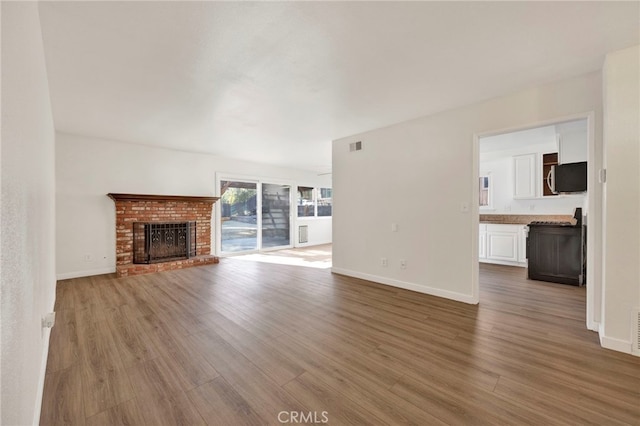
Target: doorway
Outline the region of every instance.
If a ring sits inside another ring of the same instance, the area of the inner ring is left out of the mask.
[[[601,283],[599,277],[601,266],[597,254],[601,232],[601,188],[597,183],[597,172],[602,157],[596,151],[594,113],[559,118],[530,126],[491,132],[475,136],[474,156],[477,167],[473,183],[478,205],[474,210],[477,214],[477,223],[480,228],[477,251],[478,265],[485,262],[484,257],[492,257],[490,262],[515,267],[520,266],[526,268],[526,236],[519,233],[517,226],[513,225],[513,229],[492,229],[495,245],[489,254],[489,229],[484,229],[480,216],[496,215],[498,222],[505,221],[505,217],[518,214],[520,219],[545,220],[533,216],[542,215],[557,216],[549,219],[555,221],[563,221],[572,216],[574,207],[581,207],[584,215],[588,243],[586,251],[586,324],[588,329],[597,330],[599,319],[599,307],[601,299]],[[549,171],[545,172],[550,153],[555,155],[556,163],[587,162],[587,182],[588,192],[581,195],[550,195],[546,189]],[[499,155],[480,143],[489,140],[495,147],[509,142],[510,138],[518,134],[529,134],[535,148],[525,149],[517,145],[508,145],[507,154],[509,158],[503,166]],[[498,184],[508,185],[508,197],[499,192]],[[474,293],[479,296],[479,276],[475,275]],[[583,145],[578,149],[575,137],[580,131]],[[529,222],[515,222],[522,226]]]

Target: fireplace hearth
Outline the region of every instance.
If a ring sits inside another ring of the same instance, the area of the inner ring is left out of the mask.
[[[133,249],[134,253],[133,264],[147,264],[177,260],[182,259],[187,259],[196,256],[196,221],[188,222],[135,222],[133,225]]]

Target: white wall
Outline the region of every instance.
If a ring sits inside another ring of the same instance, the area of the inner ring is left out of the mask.
[[[598,144],[601,137],[601,73],[592,73],[470,106],[449,111],[334,141],[333,148],[333,184],[334,206],[333,229],[333,271],[472,303],[477,302],[478,263],[477,148],[474,144],[474,135],[524,127],[569,117],[591,111],[595,112],[595,137]],[[363,151],[349,152],[348,143],[362,140]],[[388,257],[389,267],[381,267],[380,257]],[[407,259],[407,269],[399,268],[399,259]],[[391,232],[391,223],[398,224],[398,232]],[[467,212],[462,211],[463,204],[469,207]]]
[[[192,195],[214,196],[219,195],[216,186],[216,172],[232,175],[240,175],[291,181],[295,185],[331,187],[331,176],[318,176],[314,173],[222,158],[210,155],[191,153],[68,134],[58,132],[56,136],[57,244],[57,273],[59,279],[113,272],[115,268],[115,210],[113,201],[105,195],[110,192],[119,193]],[[324,243],[328,234],[319,224],[319,229],[313,229],[316,244]],[[217,226],[213,219],[212,237]],[[84,260],[89,254],[91,261]],[[214,252],[215,241],[211,241]]]
[[[33,2],[2,2],[2,129],[1,190],[1,324],[1,408],[0,423],[4,425],[38,424],[50,330],[41,328],[41,315],[53,311],[55,299],[55,261],[54,132],[37,4]]]
[[[327,244],[332,242],[332,217],[302,217],[297,219],[297,225],[295,228],[295,247],[304,247],[322,244]],[[303,225],[308,226],[308,243],[299,243],[298,227]]]
[[[603,285],[604,290],[601,341],[603,346],[627,352],[631,351],[632,309],[640,307],[640,142],[640,45],[635,47],[611,53],[606,58],[603,70],[605,167],[607,171],[604,199],[605,220],[604,253],[605,265]]]

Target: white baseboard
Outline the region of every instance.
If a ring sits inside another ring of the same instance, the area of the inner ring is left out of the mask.
[[[107,268],[95,269],[82,271],[78,271],[58,274],[56,275],[57,280],[62,280],[76,278],[113,273],[117,272],[115,267],[109,267]]]
[[[599,334],[600,339],[600,343],[603,348],[609,349],[625,353],[634,355],[636,355],[632,353],[632,342],[630,341],[609,337],[605,336],[601,326]]]
[[[459,293],[409,282],[402,281],[374,275],[359,272],[346,269],[333,267],[331,271],[336,274],[348,276],[362,279],[378,283],[422,293],[444,298],[466,303],[471,304],[478,304],[478,298],[471,295]]]
[[[489,259],[484,258],[479,260],[479,263],[483,263],[494,264],[509,266],[514,266],[518,267],[527,268],[527,263],[525,262],[521,262],[505,261]]]

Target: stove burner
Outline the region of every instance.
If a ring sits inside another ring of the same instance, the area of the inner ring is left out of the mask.
[[[563,222],[545,221],[533,221],[528,224],[530,225],[542,225],[561,226],[574,226],[569,222]]]

